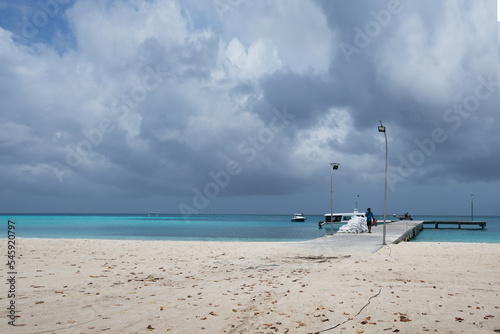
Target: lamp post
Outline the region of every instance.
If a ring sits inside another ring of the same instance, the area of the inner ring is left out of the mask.
[[[330,218],[331,228],[331,235],[333,235],[333,170],[337,170],[339,167],[340,163],[330,163],[331,167],[332,165],[331,174],[331,214]]]
[[[473,221],[473,204],[474,194],[471,194],[471,221]]]
[[[355,208],[357,212],[358,206],[359,193],[356,197],[356,205]]]
[[[387,141],[386,128],[384,127],[380,119],[380,126],[378,126],[378,131],[384,133],[386,150],[385,169],[385,181],[384,202],[384,214],[383,233],[383,245],[386,245],[386,214],[387,194],[387,181],[388,161],[388,148]]]

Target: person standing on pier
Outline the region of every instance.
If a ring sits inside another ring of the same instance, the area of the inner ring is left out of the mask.
[[[366,214],[365,212],[366,222],[367,220],[368,233],[372,233],[371,230],[372,223],[373,217],[373,213],[371,212],[371,208],[368,208]]]

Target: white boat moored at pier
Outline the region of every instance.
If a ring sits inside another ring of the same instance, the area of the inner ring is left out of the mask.
[[[319,228],[326,224],[347,224],[351,218],[356,217],[365,217],[364,213],[360,213],[357,209],[354,209],[354,211],[350,213],[328,213],[324,215],[325,219],[324,221],[320,221],[318,224]]]

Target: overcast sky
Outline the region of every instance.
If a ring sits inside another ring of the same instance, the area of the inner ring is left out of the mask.
[[[381,119],[386,129],[389,155],[387,213],[469,215],[474,193],[474,215],[500,215],[500,172],[499,90],[497,75],[499,53],[497,12],[495,0],[349,1],[318,1],[290,0],[262,1],[224,0],[131,0],[127,1],[73,0],[0,1],[0,212],[163,213],[285,213],[323,214],[330,211],[331,161],[341,165],[333,174],[333,211],[352,211],[359,194],[358,207],[364,211],[369,205],[377,215],[384,212],[385,135],[377,130]]]

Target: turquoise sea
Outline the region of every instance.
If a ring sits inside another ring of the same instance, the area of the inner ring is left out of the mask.
[[[195,240],[218,241],[298,241],[318,238],[330,233],[329,229],[319,229],[317,223],[324,220],[322,215],[306,215],[308,219],[305,223],[290,222],[291,215],[197,215],[186,217],[174,214],[161,214],[157,217],[150,217],[146,214],[126,215],[104,214],[0,214],[5,224],[1,232],[3,237],[7,237],[7,220],[15,221],[15,232],[17,238],[53,238],[76,239],[109,239],[132,240]],[[500,243],[500,217],[484,217],[478,216],[473,219],[487,221],[487,227],[483,230],[477,227],[458,228],[441,228],[437,229],[426,227],[413,242],[469,242]],[[466,216],[414,216],[414,220],[471,220]],[[337,231],[340,225],[335,225],[333,231]],[[378,216],[379,223],[384,219]]]

